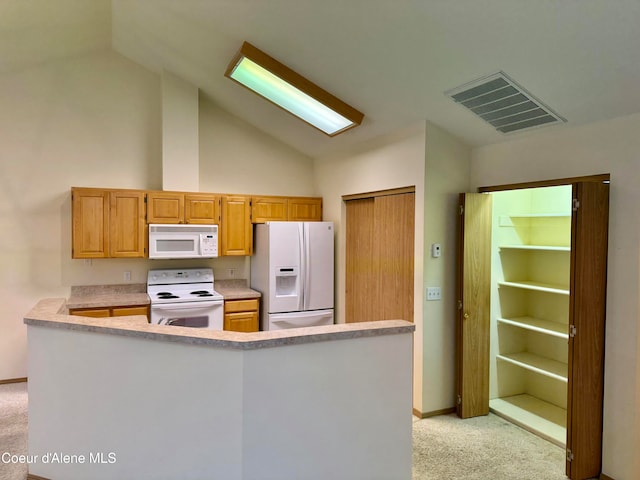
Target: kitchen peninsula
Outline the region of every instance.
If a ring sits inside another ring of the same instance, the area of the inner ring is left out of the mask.
[[[262,479],[334,479],[411,478],[412,378],[412,335],[415,325],[404,321],[369,322],[251,333],[227,332],[148,324],[145,317],[93,318],[67,315],[65,299],[42,299],[24,318],[28,331],[29,399],[29,455],[41,459],[50,451],[86,459],[84,463],[30,463],[29,474],[47,479],[178,478],[184,479],[223,478],[227,480]]]

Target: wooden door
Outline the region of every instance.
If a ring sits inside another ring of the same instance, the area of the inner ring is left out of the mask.
[[[222,198],[221,239],[221,244],[222,255],[234,255],[247,256],[252,254],[252,245],[253,241],[252,237],[251,206],[250,197],[240,196],[225,196]]]
[[[107,190],[84,188],[72,188],[72,258],[103,258],[109,256],[109,194]]]
[[[173,192],[149,192],[147,196],[148,202],[147,223],[152,224],[173,224],[184,223],[184,194]]]
[[[220,222],[220,196],[208,194],[190,193],[185,195],[185,222],[192,224],[213,224],[218,225]]]
[[[109,233],[110,257],[141,258],[145,256],[147,232],[145,218],[145,193],[141,191],[111,191],[110,196],[110,224]]]
[[[355,199],[346,201],[346,290],[345,307],[346,323],[354,322],[396,319],[413,321],[414,285],[414,238],[415,194],[411,192],[385,195],[383,193],[376,196]]]
[[[573,185],[574,210],[572,216],[570,323],[574,328],[569,340],[569,376],[567,404],[567,454],[566,475],[573,480],[582,480],[599,476],[601,469],[604,363],[605,317],[608,229],[609,184],[594,182],[581,182]]]
[[[346,201],[346,247],[345,260],[346,282],[345,305],[345,319],[347,323],[367,321],[378,319],[377,300],[380,296],[379,289],[380,284],[378,276],[378,260],[374,253],[374,198],[365,198]]]
[[[460,197],[460,212],[458,225],[457,286],[458,300],[456,320],[456,363],[457,415],[464,418],[489,414],[489,364],[490,342],[490,292],[491,270],[491,219],[492,199],[490,195],[469,193],[462,193]]]

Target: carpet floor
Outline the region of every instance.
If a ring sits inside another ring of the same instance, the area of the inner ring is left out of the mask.
[[[413,480],[565,480],[564,469],[564,450],[494,415],[462,420],[453,415],[442,415],[413,422]],[[14,455],[27,454],[27,409],[28,403],[26,383],[0,385],[0,455],[6,452]],[[0,480],[25,480],[28,472],[25,464],[0,462]]]

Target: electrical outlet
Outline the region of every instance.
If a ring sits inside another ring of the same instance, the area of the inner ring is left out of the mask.
[[[228,277],[230,278],[234,278],[236,273],[236,272],[235,268],[229,268],[228,271]]]
[[[439,258],[441,255],[441,246],[439,243],[435,243],[431,245],[431,254],[433,258]]]
[[[124,274],[124,281],[126,282],[130,282],[131,280],[131,271],[125,271]]]
[[[427,287],[427,295],[426,297],[427,301],[440,300],[441,298],[441,291],[440,287]]]

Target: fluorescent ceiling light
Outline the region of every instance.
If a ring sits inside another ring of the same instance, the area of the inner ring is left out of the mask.
[[[240,50],[230,63],[226,71],[225,75],[330,136],[334,136],[358,125],[362,122],[364,115],[279,62],[245,41]]]

